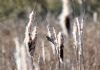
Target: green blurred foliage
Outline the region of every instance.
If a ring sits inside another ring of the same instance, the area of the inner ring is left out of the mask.
[[[44,13],[42,12],[46,13],[47,11],[51,11],[53,13],[57,15],[57,14],[61,12],[62,7],[62,3],[61,0],[0,0],[0,21],[2,19],[13,18],[17,16],[20,12],[26,12],[24,13],[28,12],[29,8],[30,10],[34,9],[34,6],[35,8],[36,6],[35,11],[37,11],[41,13],[41,12]],[[100,0],[88,0],[84,3],[86,3],[85,9],[89,12],[94,11],[96,11],[100,12]],[[75,15],[79,15],[80,11],[80,6],[78,2],[78,0],[71,0],[71,4],[73,11]],[[90,10],[87,9],[90,7]]]
[[[27,12],[29,12],[29,10],[33,10],[34,8],[34,10],[39,12],[40,13],[47,13],[45,12],[50,11],[56,14],[57,14],[57,10],[59,12],[61,9],[61,2],[57,0],[0,0],[0,20],[9,18],[13,18],[17,17],[20,13],[24,13],[25,14]]]
[[[34,9],[35,5],[36,6],[35,10],[37,10],[41,12],[42,10],[46,10],[46,6],[47,6],[46,0],[0,0],[0,19],[4,19],[12,17],[16,17],[18,14],[19,13],[25,11],[23,12],[28,12],[29,9],[32,9],[30,10]]]
[[[100,0],[82,0],[84,1],[82,6],[80,3],[80,0],[71,0],[71,4],[73,11],[73,15],[75,16],[79,16],[82,12],[83,11],[85,11],[86,14],[91,15],[95,12],[100,13]],[[84,10],[82,10],[82,9],[83,9]]]
[[[73,11],[72,15],[73,13],[73,16],[78,16],[80,13],[80,6],[78,2],[76,1],[78,0],[71,0],[71,7]]]
[[[52,0],[54,1],[49,2],[51,1],[47,2],[48,6],[48,10],[55,15],[57,15],[61,12],[62,6],[62,2],[59,0]]]
[[[91,7],[92,9],[97,11],[100,12],[100,0],[91,0]]]

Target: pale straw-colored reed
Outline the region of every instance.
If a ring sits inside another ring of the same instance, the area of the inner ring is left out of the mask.
[[[18,39],[19,38],[14,38],[14,40],[16,47],[15,58],[16,60],[17,70],[33,70],[33,66],[35,69],[36,70],[40,69],[39,68],[34,66],[37,66],[35,65],[34,65],[32,56],[34,53],[36,45],[35,46],[36,42],[36,36],[37,38],[36,33],[37,35],[36,31],[37,33],[37,29],[36,25],[32,31],[31,28],[33,20],[34,14],[34,13],[33,10],[29,16],[29,21],[26,27],[25,33],[25,37],[23,42],[24,43],[20,45]]]

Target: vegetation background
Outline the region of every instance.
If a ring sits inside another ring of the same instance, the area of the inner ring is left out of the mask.
[[[46,35],[46,26],[47,24],[45,22],[46,18],[48,19],[50,24],[55,27],[58,32],[60,30],[60,26],[56,23],[60,22],[58,21],[58,17],[61,12],[62,8],[62,5],[61,0],[25,0],[0,0],[0,70],[15,70],[16,68],[15,60],[14,56],[15,50],[15,44],[13,40],[14,37],[19,37],[20,41],[21,44],[22,42],[24,37],[25,27],[28,22],[28,16],[30,12],[34,9],[38,14],[36,22],[38,23],[38,39],[36,52],[35,54],[37,58],[41,52],[41,47],[40,43],[41,43],[40,39],[44,39]],[[84,7],[85,11],[85,21],[84,36],[83,41],[84,51],[84,58],[85,70],[100,70],[100,0],[86,0],[85,3]],[[66,46],[65,47],[64,54],[66,62],[66,70],[72,70],[71,65],[74,61],[75,58],[72,45],[68,42]],[[48,42],[45,39],[45,44],[46,54],[47,59],[46,59],[48,67],[47,67],[48,69],[50,63],[53,67],[53,65],[52,65],[54,61],[52,58],[54,56],[50,55],[52,56],[49,55],[52,54],[52,51]],[[79,0],[71,0],[71,5],[73,12],[73,17],[79,16],[80,15],[80,11],[81,7],[79,5]],[[94,17],[95,13],[97,15],[97,19],[95,22]],[[51,58],[51,61],[49,61],[49,58]],[[46,15],[49,13],[49,14],[47,17]],[[41,70],[45,70],[43,69],[41,67]]]

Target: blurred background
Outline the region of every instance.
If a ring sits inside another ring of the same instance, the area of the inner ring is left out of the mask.
[[[52,51],[49,44],[45,39],[46,33],[46,25],[47,25],[45,21],[47,19],[51,26],[54,26],[57,31],[60,31],[61,29],[59,25],[58,26],[59,21],[58,18],[61,12],[62,8],[62,4],[61,0],[0,0],[0,70],[16,70],[15,57],[14,58],[15,50],[15,42],[14,44],[13,38],[17,36],[20,40],[20,42],[21,44],[24,38],[25,27],[28,22],[29,19],[28,18],[29,13],[33,10],[36,11],[36,23],[33,23],[35,26],[37,22],[38,28],[38,38],[37,49],[35,55],[36,53],[36,58],[38,57],[41,52],[41,48],[40,43],[41,43],[40,39],[44,39],[47,58],[46,60],[47,62],[47,67],[48,68],[50,63],[52,65],[54,60],[52,58],[54,56],[50,55],[52,56],[49,55],[52,54]],[[70,3],[72,12],[71,14],[73,18],[74,18],[81,15],[81,9],[84,8],[85,10],[85,24],[83,41],[84,51],[84,58],[85,70],[100,70],[100,0],[85,0],[83,6],[80,6],[80,0],[70,0]],[[66,61],[66,69],[64,70],[72,70],[72,67],[70,66],[74,65],[75,56],[73,50],[72,44],[68,43],[66,44],[69,44],[65,46],[64,57]],[[43,69],[43,67],[41,67],[41,70],[47,70],[49,69]],[[49,60],[49,56],[51,59],[52,60]],[[54,70],[56,69],[51,69]],[[53,68],[55,68],[54,66]]]

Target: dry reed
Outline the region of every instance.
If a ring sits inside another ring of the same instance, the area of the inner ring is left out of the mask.
[[[84,57],[83,59],[83,48],[82,44],[83,30],[83,23],[84,25],[83,21],[83,17],[79,22],[79,18],[76,18],[76,19],[73,25],[73,30],[72,35],[73,33],[73,39],[74,41],[73,42],[76,55],[77,66],[77,70],[84,70],[84,66],[83,61]]]
[[[63,8],[61,13],[59,17],[60,21],[60,23],[59,23],[62,29],[62,31],[67,37],[68,35],[67,30],[69,32],[70,25],[70,21],[69,17],[71,13],[70,0],[62,0],[62,3],[63,7],[62,5]]]
[[[59,66],[62,62],[63,64],[63,55],[64,41],[63,35],[60,31],[58,34],[57,36],[57,34],[54,28],[54,27],[47,26],[48,32],[48,36],[46,36],[47,39],[50,43],[53,51],[54,57],[57,57],[59,62]]]
[[[36,68],[39,68],[34,66],[36,65],[34,65],[32,57],[34,53],[36,45],[36,40],[37,38],[36,33],[37,35],[36,30],[37,32],[36,27],[36,25],[32,31],[31,28],[34,14],[33,12],[33,10],[29,16],[29,21],[26,27],[25,34],[25,36],[23,44],[20,45],[18,39],[19,38],[15,38],[14,40],[16,45],[16,49],[15,56],[16,60],[17,70],[33,70],[33,66],[35,69],[35,70],[39,70]]]
[[[15,40],[16,49],[15,56],[16,62],[17,70],[33,70],[32,60],[28,50],[24,44],[20,45],[17,37],[16,39],[15,37],[14,42]]]

